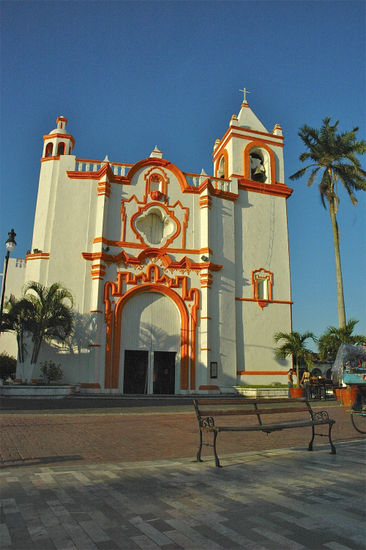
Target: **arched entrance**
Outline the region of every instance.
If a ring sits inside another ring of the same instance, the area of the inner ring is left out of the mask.
[[[157,292],[141,292],[130,298],[123,307],[121,322],[121,332],[119,387],[124,393],[167,394],[174,394],[179,389],[180,381],[181,317],[175,302],[165,295]]]

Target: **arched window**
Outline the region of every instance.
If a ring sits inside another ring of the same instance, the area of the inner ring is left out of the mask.
[[[64,142],[60,142],[58,145],[57,154],[57,156],[62,155],[66,154],[65,153],[65,144]]]
[[[226,157],[222,156],[219,162],[218,170],[217,173],[217,177],[220,178],[225,178],[225,158]]]
[[[48,143],[46,147],[45,153],[45,157],[49,157],[52,156],[53,150],[53,145],[52,143]]]
[[[250,179],[259,182],[263,183],[267,181],[268,177],[267,170],[266,171],[265,161],[263,153],[259,149],[255,149],[250,152]]]

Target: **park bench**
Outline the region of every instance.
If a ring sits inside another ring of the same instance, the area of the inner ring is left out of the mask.
[[[219,432],[251,432],[260,431],[268,434],[275,431],[298,428],[311,427],[312,435],[308,447],[309,452],[313,450],[314,436],[328,437],[331,449],[331,454],[336,454],[336,449],[331,438],[331,433],[335,420],[329,418],[327,411],[314,412],[310,404],[306,398],[289,399],[285,398],[261,399],[249,399],[238,397],[234,398],[202,398],[193,400],[199,427],[200,441],[196,460],[202,462],[201,456],[202,446],[205,445],[213,448],[216,466],[220,468],[220,462],[217,453],[216,442]],[[328,425],[328,433],[316,433],[315,428],[324,425]],[[203,433],[213,434],[208,436],[212,442],[203,442]]]

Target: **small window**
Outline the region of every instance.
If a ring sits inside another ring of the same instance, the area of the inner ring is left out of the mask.
[[[66,154],[65,153],[65,144],[64,142],[60,142],[58,145],[57,154],[57,156],[62,155]]]
[[[257,281],[257,298],[261,300],[267,300],[268,298],[268,279],[266,278],[258,278]]]
[[[151,176],[150,183],[150,191],[162,191],[162,179],[160,175],[158,174],[154,174]]]
[[[45,157],[49,157],[52,156],[53,152],[53,145],[52,143],[48,143],[46,147],[45,156]]]
[[[260,306],[263,307],[269,302],[272,301],[272,293],[273,277],[273,273],[262,268],[252,272],[252,276],[253,296],[254,300],[258,301]]]

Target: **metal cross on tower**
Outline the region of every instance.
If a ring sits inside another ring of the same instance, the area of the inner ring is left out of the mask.
[[[247,102],[246,95],[252,92],[249,92],[244,86],[244,89],[242,89],[238,90],[244,93],[244,103],[246,103]]]

